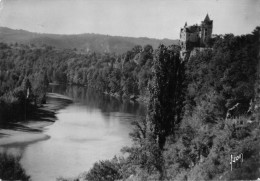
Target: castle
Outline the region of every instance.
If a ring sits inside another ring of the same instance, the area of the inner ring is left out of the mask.
[[[202,21],[200,25],[197,25],[187,26],[187,21],[185,24],[183,28],[181,28],[180,35],[180,47],[181,45],[180,57],[184,60],[190,53],[194,48],[199,47],[206,47],[207,43],[211,37],[212,33],[213,25],[213,20],[210,20],[209,16],[207,14],[204,20],[205,21]]]

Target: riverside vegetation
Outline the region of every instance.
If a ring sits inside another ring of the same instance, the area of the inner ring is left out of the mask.
[[[5,54],[9,47],[5,44],[0,43],[0,52],[1,56],[0,63],[0,128],[13,127],[13,124],[17,122],[24,121],[32,116],[37,110],[46,100],[46,93],[48,85],[48,80],[45,74],[41,71],[33,74],[26,71],[29,66],[20,66],[24,63],[18,58],[16,59],[5,59]],[[27,175],[24,170],[19,163],[21,157],[15,157],[10,155],[4,154],[0,154],[0,178],[6,180],[29,180],[30,176]]]
[[[45,84],[38,82],[50,82],[74,84],[88,86],[103,92],[128,99],[144,98],[148,99],[148,112],[146,117],[133,122],[134,128],[131,134],[133,145],[122,149],[126,156],[98,162],[94,164],[93,168],[76,179],[95,180],[199,180],[220,179],[224,180],[237,179],[255,179],[260,177],[259,169],[259,117],[258,110],[250,109],[259,91],[256,86],[257,78],[257,66],[259,58],[259,26],[251,34],[239,36],[229,34],[211,39],[211,48],[197,53],[186,61],[180,61],[179,56],[180,48],[175,45],[167,47],[161,44],[155,51],[151,45],[142,46],[136,46],[131,50],[121,55],[110,53],[81,53],[76,50],[59,50],[49,46],[37,47],[33,45],[0,44],[0,84],[1,108],[0,112],[1,120],[8,122],[17,120],[4,114],[16,105],[28,104],[35,105],[42,103],[44,96],[43,88],[37,88]],[[240,154],[244,154],[244,163],[230,171],[230,154]],[[241,105],[231,118],[226,119],[227,111],[238,103]],[[31,93],[30,101],[26,100],[28,89]]]

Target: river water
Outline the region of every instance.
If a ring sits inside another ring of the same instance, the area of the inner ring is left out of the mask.
[[[19,144],[4,148],[11,152],[15,150],[22,156],[21,163],[27,173],[31,176],[32,180],[43,181],[54,180],[59,177],[76,177],[81,173],[88,170],[96,161],[113,158],[114,155],[120,155],[120,149],[124,146],[129,146],[132,144],[128,134],[132,131],[131,121],[145,114],[145,106],[137,103],[120,101],[112,97],[81,87],[70,87],[52,86],[50,92],[63,94],[72,98],[74,102],[65,108],[58,111],[56,115],[58,120],[55,123],[44,128],[43,134],[47,135],[49,139],[41,141],[25,144]]]

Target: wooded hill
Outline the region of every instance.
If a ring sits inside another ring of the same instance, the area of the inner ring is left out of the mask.
[[[174,44],[178,44],[178,40],[162,39],[163,40],[143,37],[137,38],[130,37],[112,36],[106,35],[85,33],[85,34],[66,35],[50,34],[45,34],[35,33],[23,30],[16,30],[4,27],[0,27],[0,42],[8,43],[12,43],[33,44],[37,46],[46,45],[55,47],[59,49],[73,49],[75,48],[83,52],[90,52],[88,51],[104,53],[102,52],[111,53],[115,53],[120,54],[125,52],[133,48],[134,46],[139,45],[143,46],[148,44],[153,46],[153,48],[159,47],[160,42],[166,46]]]

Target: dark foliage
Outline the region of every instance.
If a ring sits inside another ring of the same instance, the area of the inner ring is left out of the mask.
[[[21,180],[25,181],[30,180],[30,176],[28,176],[25,172],[25,171],[21,166],[19,162],[20,160],[20,158],[5,154],[0,154],[0,178],[4,180]]]
[[[233,179],[257,179],[260,175],[259,171],[253,167],[258,166],[259,146],[255,143],[260,141],[259,136],[259,123],[252,113],[246,112],[250,107],[250,103],[259,93],[255,92],[256,72],[256,68],[258,63],[259,43],[259,27],[252,34],[240,36],[226,35],[215,39],[213,43],[213,47],[197,53],[189,59],[186,65],[187,87],[185,116],[178,131],[180,138],[170,138],[166,146],[167,150],[164,153],[166,164],[167,176],[169,180],[173,179],[182,180],[199,180],[222,179],[226,180]],[[230,154],[237,155],[241,153],[244,154],[244,162],[230,172]],[[226,118],[227,111],[239,102],[239,105],[231,118]]]
[[[85,179],[89,181],[112,181],[122,179],[122,175],[119,171],[120,165],[118,162],[117,158],[114,158],[114,159],[110,161],[108,160],[102,161],[95,163],[93,167],[86,175]]]
[[[184,63],[180,60],[179,56],[179,52],[174,50],[173,48],[168,48],[162,45],[155,51],[155,58],[153,68],[153,78],[149,88],[150,90],[150,98],[148,110],[148,116],[153,125],[154,133],[158,138],[159,148],[163,149],[167,136],[174,134],[175,129],[177,124],[181,121],[183,110],[182,112],[184,97]]]

